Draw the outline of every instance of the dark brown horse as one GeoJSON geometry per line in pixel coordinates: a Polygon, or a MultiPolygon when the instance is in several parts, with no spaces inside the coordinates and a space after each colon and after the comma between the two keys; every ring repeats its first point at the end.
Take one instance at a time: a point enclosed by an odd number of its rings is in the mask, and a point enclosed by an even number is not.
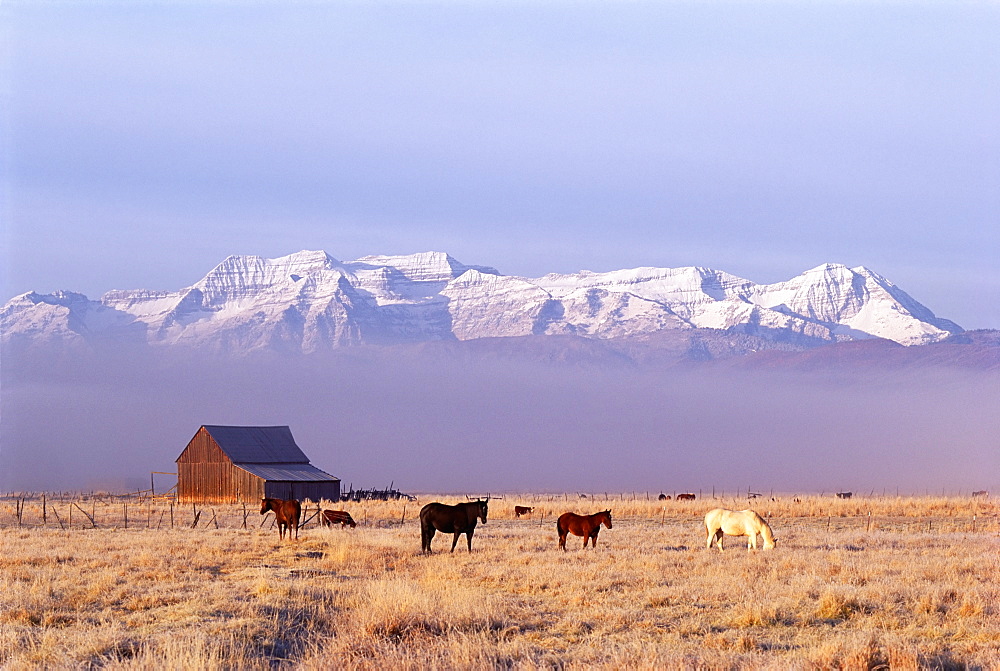
{"type": "Polygon", "coordinates": [[[608,529],[612,529],[612,519],[610,509],[590,515],[580,515],[570,512],[565,513],[557,519],[557,530],[559,537],[559,546],[566,550],[566,541],[568,533],[585,538],[583,548],[587,548],[588,539],[592,539],[592,545],[595,549],[598,535],[602,522],[608,529]]]}
{"type": "Polygon", "coordinates": [[[333,524],[341,524],[342,527],[348,524],[351,528],[355,528],[357,525],[351,516],[347,511],[337,510],[323,510],[322,515],[322,522],[323,526],[329,526],[333,524]]]}
{"type": "Polygon", "coordinates": [[[289,539],[291,540],[292,536],[292,529],[294,528],[296,541],[298,538],[298,531],[301,514],[301,506],[298,500],[286,500],[271,498],[262,498],[261,516],[265,514],[269,511],[273,511],[279,530],[279,539],[283,539],[285,530],[288,530],[289,539]]]}
{"type": "Polygon", "coordinates": [[[422,541],[422,551],[431,553],[431,541],[436,531],[455,534],[451,550],[453,553],[462,532],[467,536],[468,548],[470,552],[473,534],[479,519],[486,525],[488,512],[488,500],[479,500],[451,505],[435,502],[425,505],[420,512],[420,517],[422,541]]]}

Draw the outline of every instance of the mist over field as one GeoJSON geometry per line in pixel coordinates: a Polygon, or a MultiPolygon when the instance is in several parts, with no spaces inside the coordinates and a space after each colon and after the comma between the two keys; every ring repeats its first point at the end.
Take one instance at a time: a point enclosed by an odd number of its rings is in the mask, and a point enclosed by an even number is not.
{"type": "MultiPolygon", "coordinates": [[[[996,374],[939,369],[889,373],[804,373],[747,371],[707,366],[680,368],[541,362],[510,357],[450,358],[410,352],[403,356],[367,351],[296,359],[112,358],[22,368],[8,359],[3,369],[0,488],[7,490],[148,488],[150,471],[175,471],[174,461],[201,424],[287,425],[313,464],[341,478],[345,487],[383,487],[392,482],[403,491],[469,492],[532,491],[698,491],[747,489],[781,492],[842,490],[917,493],[990,488],[997,474],[1000,394],[996,374]]],[[[169,476],[157,476],[160,488],[174,484],[169,476]]]]}

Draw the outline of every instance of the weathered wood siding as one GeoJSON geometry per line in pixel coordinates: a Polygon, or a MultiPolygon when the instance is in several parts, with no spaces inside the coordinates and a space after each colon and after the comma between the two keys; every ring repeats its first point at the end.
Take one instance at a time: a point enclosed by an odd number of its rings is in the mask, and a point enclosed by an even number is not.
{"type": "Polygon", "coordinates": [[[177,488],[178,500],[182,502],[207,502],[224,503],[251,502],[258,501],[265,496],[263,480],[235,466],[205,429],[201,428],[177,460],[178,472],[178,484],[177,488]]]}

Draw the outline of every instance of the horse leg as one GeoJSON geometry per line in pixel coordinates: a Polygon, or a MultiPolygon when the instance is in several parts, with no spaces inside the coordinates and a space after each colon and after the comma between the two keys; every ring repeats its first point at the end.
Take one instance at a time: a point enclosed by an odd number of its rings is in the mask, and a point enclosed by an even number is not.
{"type": "Polygon", "coordinates": [[[594,533],[592,536],[592,548],[596,550],[596,546],[598,537],[598,532],[596,529],[594,533]]]}
{"type": "Polygon", "coordinates": [[[452,554],[454,551],[456,546],[461,534],[462,533],[457,531],[454,533],[453,544],[451,550],[452,554]]]}
{"type": "Polygon", "coordinates": [[[474,532],[474,530],[468,530],[470,531],[466,532],[469,552],[471,552],[471,547],[472,539],[474,532]]]}
{"type": "Polygon", "coordinates": [[[431,541],[436,531],[432,525],[428,525],[428,528],[422,528],[422,551],[429,553],[431,552],[431,541]]]}
{"type": "Polygon", "coordinates": [[[757,537],[756,533],[749,533],[748,536],[748,551],[757,549],[757,537]]]}

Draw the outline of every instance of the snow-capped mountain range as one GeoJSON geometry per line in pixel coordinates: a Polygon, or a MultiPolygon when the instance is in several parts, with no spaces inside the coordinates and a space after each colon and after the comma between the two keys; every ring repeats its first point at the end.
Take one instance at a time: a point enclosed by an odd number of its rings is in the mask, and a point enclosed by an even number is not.
{"type": "Polygon", "coordinates": [[[669,268],[648,267],[599,273],[551,274],[538,278],[507,276],[490,267],[466,265],[439,251],[399,256],[368,256],[344,263],[322,251],[303,251],[274,259],[251,256],[230,256],[192,286],[176,291],[114,290],[95,300],[69,290],[43,295],[31,292],[12,298],[0,311],[0,335],[5,345],[73,347],[108,343],[178,346],[235,354],[264,350],[309,353],[360,344],[390,344],[516,336],[566,334],[598,339],[638,336],[665,330],[704,329],[761,336],[770,341],[806,345],[879,337],[907,345],[934,343],[963,330],[950,320],[939,318],[890,281],[867,268],[825,264],[779,284],[758,284],[725,272],[701,267],[669,268]]]}

